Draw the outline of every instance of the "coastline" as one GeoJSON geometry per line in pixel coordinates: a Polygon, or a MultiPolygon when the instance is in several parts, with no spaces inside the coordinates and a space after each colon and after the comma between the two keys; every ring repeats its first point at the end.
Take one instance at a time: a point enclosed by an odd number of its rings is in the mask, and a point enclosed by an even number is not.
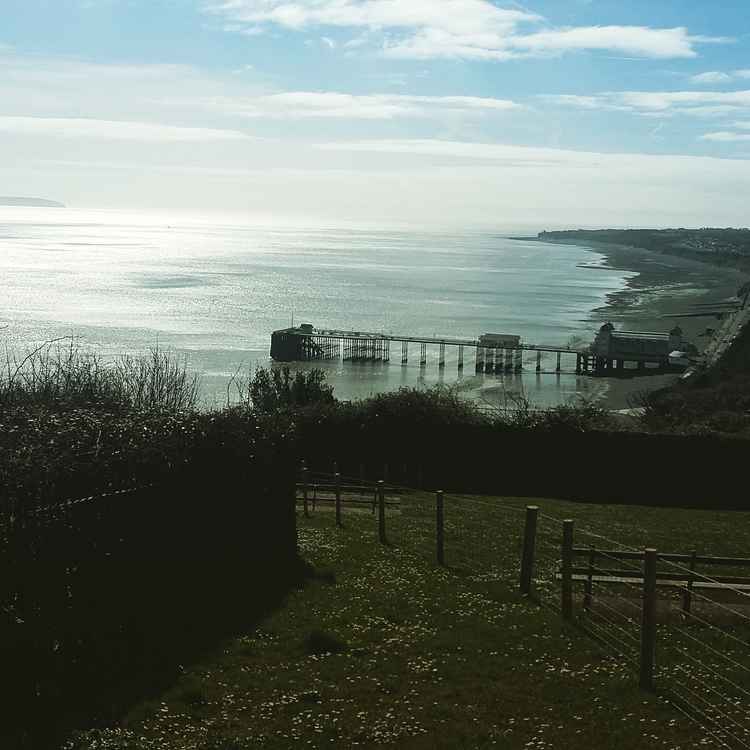
{"type": "MultiPolygon", "coordinates": [[[[737,270],[680,257],[627,246],[592,241],[583,243],[579,241],[541,240],[550,244],[565,244],[576,245],[604,256],[602,265],[591,265],[591,272],[596,273],[599,267],[635,273],[622,290],[609,294],[605,304],[591,312],[587,320],[595,329],[607,321],[622,329],[665,332],[677,324],[682,328],[686,339],[703,351],[712,338],[705,333],[708,328],[718,329],[720,321],[713,317],[668,318],[663,316],[687,312],[692,305],[719,302],[736,296],[738,288],[750,279],[747,273],[737,270]]],[[[594,398],[609,410],[621,410],[632,407],[632,398],[640,392],[654,390],[671,385],[678,380],[679,375],[668,374],[649,376],[601,379],[602,389],[594,398]]]]}

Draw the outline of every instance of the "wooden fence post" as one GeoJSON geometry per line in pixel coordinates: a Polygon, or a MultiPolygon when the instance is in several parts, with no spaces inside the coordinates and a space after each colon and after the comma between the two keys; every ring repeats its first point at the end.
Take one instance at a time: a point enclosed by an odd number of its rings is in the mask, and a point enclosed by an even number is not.
{"type": "Polygon", "coordinates": [[[574,521],[569,519],[563,521],[562,560],[561,610],[564,620],[572,620],[573,614],[573,582],[572,578],[574,521]]]}
{"type": "Polygon", "coordinates": [[[527,506],[526,511],[524,537],[520,578],[520,593],[523,595],[530,595],[532,585],[535,554],[536,538],[539,508],[538,506],[527,506]]]}
{"type": "Polygon", "coordinates": [[[341,506],[341,478],[340,473],[337,472],[335,475],[335,481],[336,519],[336,523],[337,527],[342,527],[341,506]]]}
{"type": "Polygon", "coordinates": [[[316,512],[317,502],[317,488],[318,490],[317,484],[313,484],[312,487],[313,494],[312,497],[312,510],[316,512]]]}
{"type": "Polygon", "coordinates": [[[587,578],[585,584],[585,588],[583,604],[584,609],[588,610],[592,608],[593,588],[593,578],[595,566],[596,550],[592,547],[589,554],[588,561],[588,569],[587,578]]]}
{"type": "Polygon", "coordinates": [[[359,466],[360,491],[360,497],[364,496],[365,478],[365,467],[363,463],[360,463],[359,466]]]}
{"type": "Polygon", "coordinates": [[[654,675],[656,636],[657,549],[647,548],[644,554],[644,576],[641,639],[640,670],[640,689],[648,691],[654,691],[654,675]]]}
{"type": "Polygon", "coordinates": [[[308,470],[306,466],[303,466],[302,472],[303,482],[303,495],[304,513],[306,517],[309,517],[310,515],[308,503],[308,470]]]}
{"type": "Polygon", "coordinates": [[[381,479],[378,483],[378,521],[379,539],[381,543],[386,544],[386,530],[385,507],[385,482],[381,479]]]}
{"type": "Polygon", "coordinates": [[[436,532],[437,554],[437,563],[442,566],[445,564],[444,545],[444,495],[443,491],[438,491],[436,495],[436,532]]]}
{"type": "Polygon", "coordinates": [[[696,566],[697,550],[692,550],[691,557],[690,568],[691,574],[688,580],[683,596],[683,611],[688,614],[691,612],[692,598],[692,591],[694,587],[695,576],[693,574],[695,570],[696,566]]]}

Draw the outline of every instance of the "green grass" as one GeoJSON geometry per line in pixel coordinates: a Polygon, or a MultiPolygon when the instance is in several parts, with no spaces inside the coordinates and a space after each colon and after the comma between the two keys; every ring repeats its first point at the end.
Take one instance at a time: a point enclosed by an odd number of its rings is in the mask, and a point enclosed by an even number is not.
{"type": "MultiPolygon", "coordinates": [[[[85,733],[68,747],[92,750],[236,750],[247,748],[333,747],[474,748],[679,748],[718,747],[711,737],[658,697],[638,691],[636,677],[624,660],[613,658],[576,625],[563,625],[557,613],[516,594],[524,500],[507,499],[492,507],[489,499],[446,499],[446,569],[434,565],[432,497],[411,497],[387,517],[389,545],[378,544],[375,518],[368,512],[346,511],[344,529],[335,529],[333,512],[320,506],[310,519],[299,516],[300,553],[314,566],[315,575],[258,628],[219,647],[212,657],[187,668],[181,681],[157,700],[134,708],[119,727],[85,733]]],[[[745,553],[748,514],[587,505],[541,500],[543,514],[576,519],[577,524],[632,546],[654,545],[666,551],[701,550],[726,555],[745,553]]],[[[549,603],[555,602],[556,586],[547,577],[557,556],[558,525],[544,517],[540,526],[537,592],[549,603]]],[[[586,543],[580,531],[576,543],[586,543]]]]}

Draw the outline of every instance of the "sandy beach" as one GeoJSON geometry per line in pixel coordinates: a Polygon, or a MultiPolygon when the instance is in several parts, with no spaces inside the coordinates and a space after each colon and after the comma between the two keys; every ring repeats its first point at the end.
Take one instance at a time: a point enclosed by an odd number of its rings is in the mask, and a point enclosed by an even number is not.
{"type": "MultiPolygon", "coordinates": [[[[664,316],[688,312],[692,305],[722,301],[735,297],[737,291],[750,277],[742,272],[675,256],[625,246],[594,242],[586,243],[574,242],[606,256],[605,263],[601,267],[633,272],[637,274],[629,280],[625,289],[610,295],[605,305],[593,311],[590,316],[591,327],[596,328],[605,322],[612,322],[618,329],[666,332],[677,324],[683,329],[685,338],[702,351],[711,340],[706,330],[719,328],[720,321],[714,317],[701,317],[673,318],[664,316]]],[[[598,397],[611,409],[626,409],[633,405],[633,397],[642,391],[657,389],[674,383],[677,378],[674,374],[639,377],[601,379],[602,387],[598,397]]],[[[599,272],[596,265],[591,265],[591,273],[599,272]]],[[[555,244],[566,244],[556,240],[555,244]]]]}

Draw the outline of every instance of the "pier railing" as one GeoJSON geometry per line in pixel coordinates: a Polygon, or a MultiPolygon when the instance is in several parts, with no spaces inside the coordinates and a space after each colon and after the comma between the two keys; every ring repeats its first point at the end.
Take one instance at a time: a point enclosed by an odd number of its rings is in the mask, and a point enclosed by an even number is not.
{"type": "Polygon", "coordinates": [[[589,372],[594,363],[587,347],[573,347],[566,345],[532,344],[523,342],[516,336],[474,339],[470,338],[432,337],[313,328],[309,325],[276,331],[272,334],[271,355],[274,360],[283,362],[339,360],[354,362],[391,362],[391,344],[401,344],[401,364],[405,366],[409,361],[410,345],[419,345],[419,365],[426,368],[428,361],[428,348],[437,349],[438,368],[445,369],[447,351],[453,348],[458,371],[464,371],[467,354],[473,353],[473,368],[478,373],[521,372],[524,368],[524,354],[535,354],[535,372],[551,371],[563,373],[563,357],[566,357],[565,370],[581,374],[589,372]],[[542,361],[545,354],[557,355],[553,370],[542,361]],[[574,356],[575,366],[567,363],[574,356]]]}

